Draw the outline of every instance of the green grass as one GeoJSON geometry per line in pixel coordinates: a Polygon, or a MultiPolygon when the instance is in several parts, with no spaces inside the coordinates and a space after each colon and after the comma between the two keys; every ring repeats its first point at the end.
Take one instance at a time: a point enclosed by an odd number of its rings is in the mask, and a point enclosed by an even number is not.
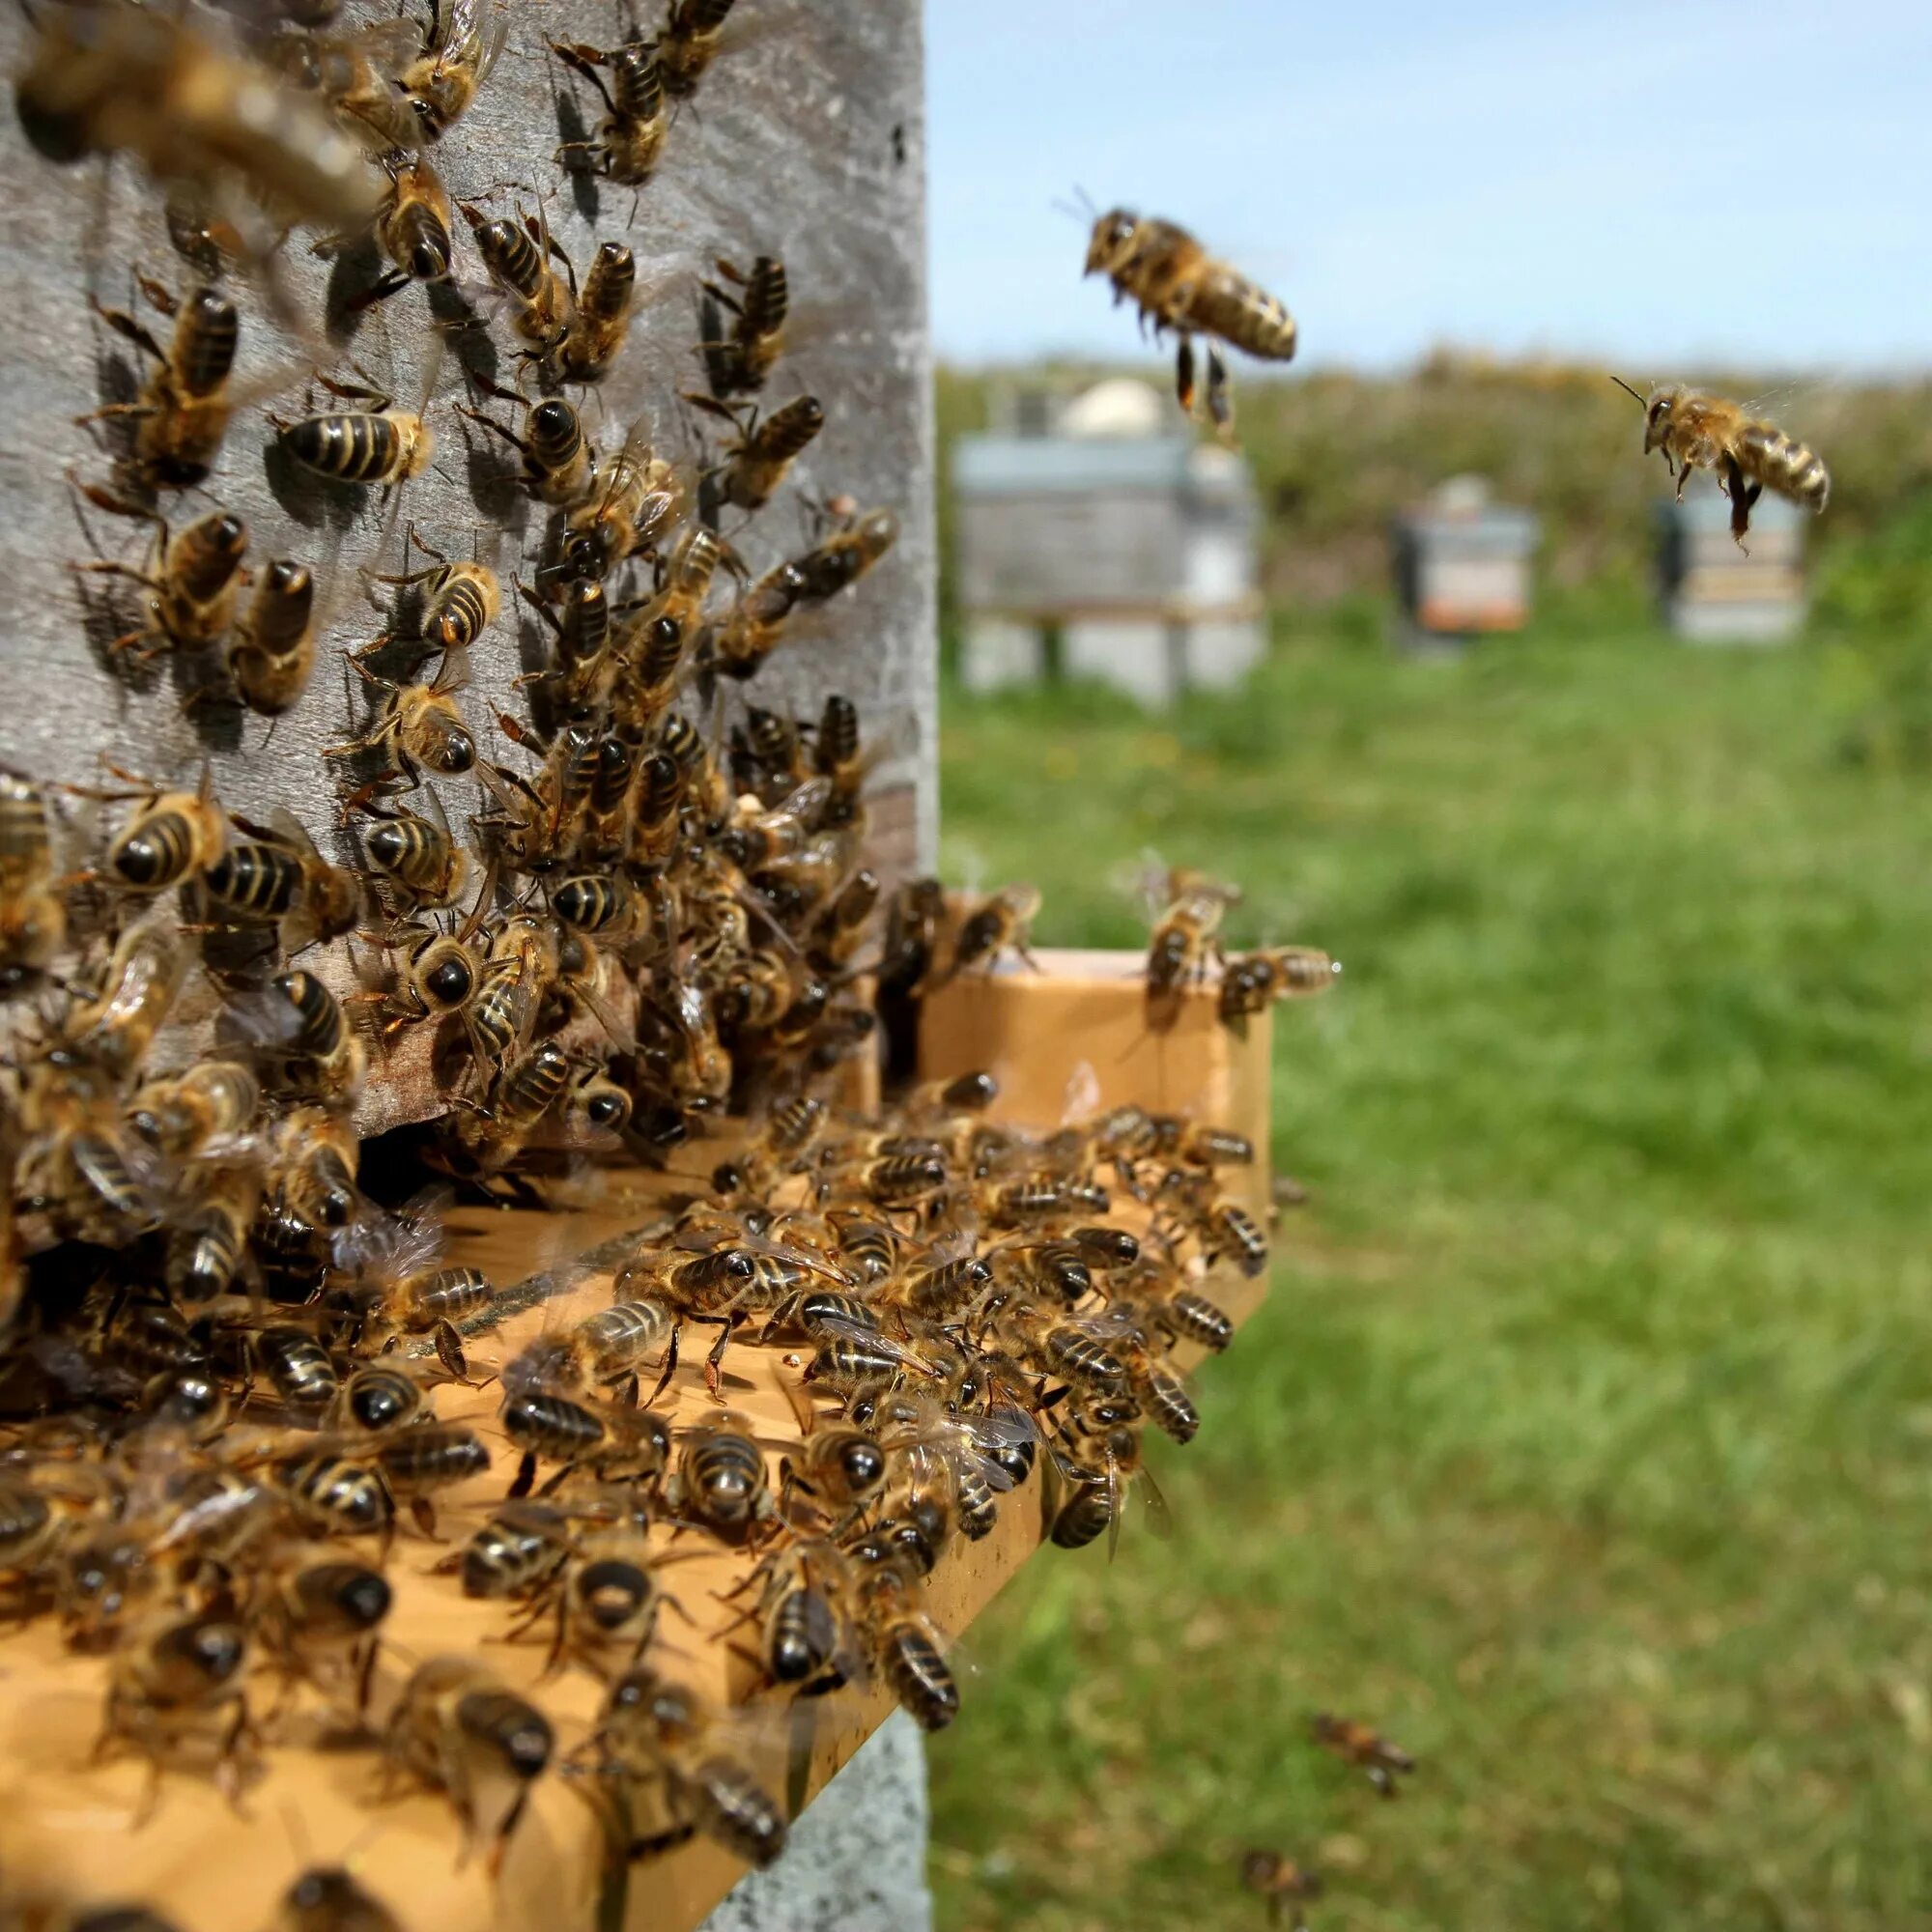
{"type": "Polygon", "coordinates": [[[1847,664],[1831,650],[1696,653],[1642,630],[1562,627],[1444,666],[1393,660],[1359,611],[1283,639],[1253,690],[1152,720],[1093,691],[948,702],[944,753],[949,863],[1043,886],[1042,940],[1136,943],[1144,929],[1104,875],[1147,847],[1236,876],[1249,893],[1234,937],[1308,940],[1345,960],[1341,991],[1278,1014],[1275,1157],[1315,1194],[1282,1228],[1270,1302],[1202,1383],[1203,1435],[1155,1463],[1182,1527],[1177,1541],[1039,1558],[977,1630],[965,1715],[934,1749],[936,1881],[948,1928],[1259,1925],[1234,1866],[1247,1844],[1288,1847],[1327,1869],[1317,1927],[1897,1928],[1932,1922],[1932,1269],[1924,1224],[1932,1159],[1932,789],[1841,756],[1847,664]],[[1318,1705],[1373,1719],[1423,1759],[1403,1803],[1389,1805],[1304,1739],[1318,1705]]]}

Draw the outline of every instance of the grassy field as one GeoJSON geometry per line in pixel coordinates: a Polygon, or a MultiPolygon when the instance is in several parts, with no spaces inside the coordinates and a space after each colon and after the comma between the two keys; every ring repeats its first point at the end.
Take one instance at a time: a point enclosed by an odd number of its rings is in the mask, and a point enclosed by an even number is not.
{"type": "Polygon", "coordinates": [[[1279,1017],[1276,1160],[1315,1194],[1283,1227],[1269,1305],[1203,1381],[1200,1440],[1154,1459],[1181,1534],[1037,1561],[973,1636],[982,1669],[957,1728],[935,1746],[935,1878],[949,1929],[1259,1925],[1233,1867],[1247,1844],[1291,1848],[1327,1871],[1317,1927],[1896,1928],[1932,1923],[1932,1277],[1924,1227],[1932,1162],[1932,788],[1840,755],[1857,667],[1828,644],[1759,655],[1684,651],[1643,628],[1561,625],[1448,666],[1392,660],[1364,611],[1284,631],[1255,688],[1153,720],[1081,689],[986,702],[949,695],[944,753],[949,867],[1041,884],[1044,940],[1136,943],[1144,929],[1104,875],[1144,849],[1227,870],[1249,891],[1236,936],[1318,942],[1346,961],[1342,991],[1279,1017]],[[1305,1742],[1305,1714],[1323,1705],[1375,1719],[1423,1760],[1394,1805],[1305,1742]]]}

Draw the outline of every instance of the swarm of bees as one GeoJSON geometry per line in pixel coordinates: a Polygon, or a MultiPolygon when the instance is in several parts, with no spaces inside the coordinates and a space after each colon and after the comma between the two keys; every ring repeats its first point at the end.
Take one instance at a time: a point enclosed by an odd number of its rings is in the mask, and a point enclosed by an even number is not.
{"type": "MultiPolygon", "coordinates": [[[[224,803],[210,769],[64,783],[0,770],[1,1591],[100,1673],[99,1755],[145,1766],[142,1823],[179,1776],[207,1776],[239,1804],[280,1747],[320,1728],[373,1765],[372,1794],[437,1793],[494,1871],[540,1778],[564,1778],[608,1824],[614,1860],[645,1858],[697,1834],[760,1866],[782,1852],[788,1816],[746,1734],[755,1716],[855,1686],[884,1690],[928,1731],[953,1720],[961,1695],[928,1581],[1030,1483],[1054,1544],[1114,1543],[1135,1492],[1160,1523],[1145,1432],[1188,1442],[1201,1425],[1182,1362],[1231,1340],[1208,1270],[1263,1271],[1268,1243],[1230,1183],[1255,1151],[1236,1135],[1122,1106],[1036,1135],[992,1122],[989,1074],[915,1088],[881,1117],[843,1104],[845,1064],[877,1049],[873,978],[911,999],[1026,949],[1039,894],[1009,887],[949,927],[937,880],[884,881],[869,864],[867,779],[882,752],[843,695],[800,717],[758,700],[764,665],[892,554],[895,512],[839,496],[813,504],[806,538],[748,563],[753,534],[838,410],[784,381],[798,333],[785,265],[772,253],[716,256],[696,279],[690,403],[717,445],[698,461],[582,406],[624,357],[640,299],[632,247],[608,239],[578,273],[527,183],[459,192],[465,119],[507,46],[508,9],[477,0],[353,26],[326,0],[233,19],[95,0],[34,10],[17,111],[50,161],[127,156],[166,190],[168,232],[202,280],[137,275],[134,302],[95,318],[139,356],[138,388],[89,418],[112,468],[76,450],[76,505],[148,526],[145,556],[75,560],[86,596],[127,597],[107,656],[194,662],[194,700],[275,719],[304,701],[351,592],[396,602],[344,656],[352,713],[312,774],[334,823],[224,803]],[[602,1306],[573,1277],[535,1316],[450,1246],[451,1205],[615,1199],[624,1175],[671,1162],[654,1223],[627,1241],[602,1306]],[[270,467],[392,499],[403,555],[345,585],[295,556],[253,561],[247,522],[221,505],[240,416],[271,405],[270,467]],[[513,562],[493,527],[460,549],[400,512],[461,421],[508,461],[545,527],[513,562]],[[683,1562],[710,1550],[731,1565],[725,1643],[744,1665],[743,1709],[701,1694],[658,1629],[683,1562]],[[419,395],[387,394],[322,327],[421,289],[472,314],[432,344],[419,395]],[[504,1636],[541,1645],[542,1676],[392,1639],[392,1610],[432,1588],[500,1605],[504,1636]],[[294,224],[330,254],[367,244],[376,275],[326,318],[297,313],[277,264],[294,224]],[[235,383],[253,294],[316,363],[304,407],[235,383]],[[357,1112],[407,1053],[429,1071],[441,1116],[366,1159],[357,1112]],[[469,667],[518,615],[538,628],[517,712],[476,705],[469,667]],[[733,1406],[748,1357],[787,1399],[784,1427],[733,1406]],[[469,399],[437,421],[434,369],[447,346],[464,357],[469,399]],[[591,1681],[602,1703],[587,1726],[540,1685],[591,1681]],[[503,360],[464,355],[481,330],[503,360]]],[[[639,190],[676,148],[681,104],[728,81],[731,0],[669,0],[655,37],[516,48],[601,99],[606,118],[557,163],[639,190]]],[[[397,1924],[348,1868],[298,1871],[280,1910],[289,1932],[397,1924]]],[[[165,1926],[150,1913],[0,1890],[0,1922],[165,1926]]]]}

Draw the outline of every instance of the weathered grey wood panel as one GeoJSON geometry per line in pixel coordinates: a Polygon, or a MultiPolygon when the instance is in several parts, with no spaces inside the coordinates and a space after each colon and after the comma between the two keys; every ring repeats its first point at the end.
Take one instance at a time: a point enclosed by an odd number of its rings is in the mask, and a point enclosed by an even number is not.
{"type": "MultiPolygon", "coordinates": [[[[543,49],[546,35],[612,46],[625,37],[620,9],[595,0],[512,5],[509,44],[487,89],[435,155],[454,193],[477,194],[509,181],[544,193],[552,231],[582,270],[602,239],[625,239],[637,253],[643,306],[619,364],[586,409],[600,441],[619,442],[633,418],[648,412],[664,444],[695,448],[693,419],[677,392],[697,386],[696,280],[715,255],[781,254],[793,290],[791,346],[767,393],[774,402],[808,388],[826,403],[829,424],[779,498],[734,538],[754,571],[804,544],[799,491],[892,505],[902,521],[898,547],[818,624],[801,627],[751,689],[758,702],[812,705],[834,688],[858,699],[873,732],[914,720],[920,751],[880,783],[915,788],[904,801],[882,798],[881,824],[899,827],[884,862],[906,867],[933,844],[935,658],[929,372],[924,292],[923,45],[918,0],[822,8],[741,0],[730,30],[745,43],[722,55],[671,129],[658,177],[639,195],[568,180],[552,156],[560,133],[595,128],[601,105],[543,49]]],[[[168,247],[158,189],[128,159],[59,170],[32,153],[11,112],[0,114],[0,179],[14,311],[0,350],[0,544],[8,581],[8,636],[0,653],[0,758],[42,779],[98,782],[103,757],[162,780],[191,781],[208,758],[222,802],[252,816],[286,803],[331,856],[347,859],[319,750],[347,736],[353,710],[339,650],[370,640],[385,622],[364,594],[363,572],[400,569],[405,520],[441,550],[530,573],[542,514],[509,484],[511,453],[452,411],[465,394],[458,356],[443,355],[429,410],[439,456],[393,506],[264,467],[273,434],[256,407],[238,416],[210,485],[176,498],[185,519],[217,502],[247,518],[252,562],[288,554],[316,566],[334,621],[307,696],[274,729],[231,708],[182,709],[178,665],[132,681],[109,669],[68,565],[96,553],[140,563],[149,539],[141,526],[89,510],[91,551],[63,474],[107,480],[109,457],[75,418],[110,397],[131,373],[132,351],[89,315],[87,294],[127,306],[132,261],[179,288],[192,277],[168,247]]],[[[425,292],[414,287],[363,317],[342,349],[405,404],[420,395],[432,344],[425,292]]],[[[489,724],[497,709],[525,713],[513,685],[532,648],[508,611],[472,656],[465,711],[496,755],[520,764],[489,724]]],[[[246,283],[237,384],[277,387],[276,408],[299,414],[307,365],[246,283]]],[[[330,277],[352,290],[374,271],[367,251],[331,267],[298,233],[282,253],[282,273],[303,311],[320,315],[330,277]]],[[[397,1064],[366,1097],[360,1120],[369,1130],[434,1108],[434,1092],[397,1064]]],[[[14,69],[28,31],[21,9],[0,10],[0,58],[14,69]]],[[[473,786],[442,785],[453,824],[477,809],[473,786]]],[[[480,282],[481,269],[459,223],[459,274],[480,282]]],[[[515,366],[498,324],[491,327],[506,383],[515,366]]]]}

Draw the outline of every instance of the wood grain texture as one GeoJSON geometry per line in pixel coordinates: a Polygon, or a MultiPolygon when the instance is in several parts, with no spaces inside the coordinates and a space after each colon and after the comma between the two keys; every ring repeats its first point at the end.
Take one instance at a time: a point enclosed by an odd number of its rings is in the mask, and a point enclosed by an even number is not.
{"type": "MultiPolygon", "coordinates": [[[[928,353],[925,319],[922,38],[916,0],[834,8],[745,0],[731,28],[745,43],[722,55],[671,129],[657,178],[639,195],[564,178],[553,150],[602,115],[594,95],[543,50],[545,35],[612,45],[623,36],[618,9],[597,0],[515,5],[508,47],[477,102],[434,156],[454,193],[477,194],[507,181],[543,192],[552,230],[582,270],[602,239],[624,239],[638,256],[640,314],[614,372],[585,406],[595,440],[610,445],[648,414],[662,445],[696,451],[695,416],[677,393],[697,386],[696,280],[715,256],[782,255],[795,304],[788,350],[768,391],[775,402],[809,388],[826,403],[829,423],[781,494],[734,538],[753,570],[804,547],[800,492],[892,506],[902,522],[899,543],[864,582],[795,632],[750,689],[757,701],[813,708],[834,688],[854,696],[873,733],[912,724],[913,752],[877,777],[881,792],[906,789],[880,858],[895,873],[931,853],[936,809],[932,773],[936,674],[928,353]]],[[[340,347],[377,384],[412,405],[432,374],[436,464],[392,501],[288,472],[261,409],[299,414],[310,365],[245,280],[236,389],[248,394],[208,486],[175,497],[183,519],[219,502],[247,519],[253,563],[287,554],[314,566],[332,623],[307,695],[274,728],[231,707],[182,708],[185,662],[161,658],[144,677],[112,670],[99,647],[134,607],[112,602],[92,620],[66,565],[101,554],[139,565],[150,539],[143,526],[89,509],[83,526],[63,472],[107,481],[109,450],[72,420],[138,381],[133,349],[92,318],[86,298],[130,306],[132,262],[178,289],[193,278],[167,244],[159,190],[127,158],[58,169],[29,150],[12,111],[0,115],[0,190],[9,202],[6,256],[19,306],[0,351],[0,503],[11,630],[0,659],[0,760],[43,780],[99,783],[102,757],[158,779],[192,781],[207,758],[223,803],[257,818],[277,802],[295,810],[328,854],[347,860],[319,750],[347,736],[352,711],[341,650],[371,641],[386,619],[367,596],[366,572],[401,568],[405,520],[444,552],[530,573],[542,514],[510,483],[512,452],[452,412],[464,397],[459,356],[433,351],[425,291],[412,287],[365,315],[340,347]]],[[[473,651],[465,712],[492,754],[527,769],[489,724],[497,709],[527,715],[513,683],[542,646],[532,621],[509,610],[473,651]]],[[[279,271],[303,314],[375,277],[367,248],[324,261],[300,232],[281,251],[279,271]]],[[[370,1084],[357,1122],[367,1132],[440,1109],[420,1055],[401,1055],[370,1084]]],[[[14,70],[29,28],[19,8],[0,13],[0,61],[14,70]]],[[[474,786],[444,781],[440,791],[457,827],[478,807],[474,786]]],[[[458,276],[480,282],[482,270],[459,220],[458,276]]],[[[515,371],[500,322],[487,329],[505,384],[515,371]]],[[[325,976],[348,990],[346,963],[332,955],[325,976]]]]}

